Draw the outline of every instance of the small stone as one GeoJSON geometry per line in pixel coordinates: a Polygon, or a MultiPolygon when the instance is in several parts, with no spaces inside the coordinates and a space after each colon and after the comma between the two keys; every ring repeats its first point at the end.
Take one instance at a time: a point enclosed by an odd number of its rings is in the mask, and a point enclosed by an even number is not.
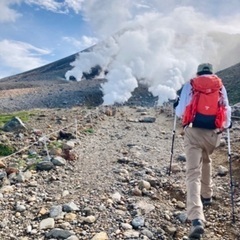
{"type": "Polygon", "coordinates": [[[177,158],[178,161],[186,162],[186,155],[184,154],[180,154],[177,158]]]}
{"type": "Polygon", "coordinates": [[[46,234],[47,239],[48,238],[64,239],[70,238],[69,237],[73,235],[74,235],[74,233],[67,230],[63,230],[58,228],[55,228],[53,229],[49,232],[46,234]]]}
{"type": "Polygon", "coordinates": [[[132,229],[132,225],[131,225],[127,223],[121,223],[121,227],[125,230],[129,230],[132,229]]]}
{"type": "Polygon", "coordinates": [[[228,172],[228,169],[225,167],[221,165],[220,165],[218,169],[218,175],[221,176],[226,176],[228,172]]]}
{"type": "Polygon", "coordinates": [[[226,146],[227,143],[225,139],[222,138],[220,141],[219,147],[223,147],[226,146]]]}
{"type": "Polygon", "coordinates": [[[63,157],[59,156],[56,156],[52,158],[51,161],[55,166],[62,166],[66,165],[66,161],[63,157]]]}
{"type": "Polygon", "coordinates": [[[113,201],[116,202],[120,202],[121,200],[121,194],[119,192],[115,192],[112,196],[113,201]]]}
{"type": "Polygon", "coordinates": [[[157,120],[156,119],[155,117],[146,117],[139,119],[139,122],[148,123],[153,123],[157,120]]]}
{"type": "Polygon", "coordinates": [[[44,161],[37,163],[36,169],[39,171],[48,171],[54,168],[54,164],[50,161],[44,161]]]}
{"type": "Polygon", "coordinates": [[[135,196],[142,196],[142,191],[137,187],[136,187],[132,190],[132,194],[135,196]]]}
{"type": "Polygon", "coordinates": [[[67,221],[74,221],[77,217],[77,215],[73,213],[67,213],[66,215],[65,213],[64,219],[67,221]]]}
{"type": "Polygon", "coordinates": [[[109,239],[107,233],[105,232],[99,232],[101,233],[97,233],[91,240],[108,240],[109,239]]]}
{"type": "Polygon", "coordinates": [[[96,221],[96,217],[91,215],[91,216],[84,217],[83,220],[84,222],[89,223],[94,223],[96,221]]]}
{"type": "Polygon", "coordinates": [[[144,189],[149,190],[151,188],[151,184],[148,182],[144,180],[143,180],[139,182],[138,186],[140,190],[144,189]]]}
{"type": "Polygon", "coordinates": [[[71,202],[70,203],[64,204],[63,207],[63,211],[66,212],[79,211],[79,209],[75,203],[71,202]]]}
{"type": "Polygon", "coordinates": [[[64,190],[62,193],[62,197],[68,196],[70,194],[68,190],[64,190]]]}
{"type": "Polygon", "coordinates": [[[46,229],[50,229],[54,228],[55,222],[53,218],[47,218],[45,219],[40,222],[39,229],[41,230],[46,229]]]}
{"type": "Polygon", "coordinates": [[[173,163],[172,166],[171,170],[173,174],[174,173],[177,173],[182,171],[182,169],[177,163],[173,163]]]}
{"type": "Polygon", "coordinates": [[[10,193],[14,191],[13,186],[3,186],[0,190],[0,192],[4,194],[5,193],[10,193]]]}
{"type": "Polygon", "coordinates": [[[131,223],[133,227],[133,228],[137,229],[138,228],[144,226],[145,220],[142,216],[137,216],[139,217],[135,217],[132,221],[131,223]]]}
{"type": "Polygon", "coordinates": [[[6,167],[5,163],[1,160],[0,161],[0,168],[5,168],[6,167]]]}
{"type": "Polygon", "coordinates": [[[44,215],[48,212],[46,208],[42,207],[39,212],[39,215],[44,215]]]}
{"type": "Polygon", "coordinates": [[[185,207],[186,207],[184,203],[180,201],[177,201],[177,207],[181,209],[185,209],[185,207]]]}
{"type": "Polygon", "coordinates": [[[26,209],[26,207],[22,205],[18,205],[17,203],[16,207],[16,211],[19,212],[24,212],[26,209]]]}
{"type": "Polygon", "coordinates": [[[62,206],[60,205],[56,205],[58,206],[52,206],[50,209],[50,214],[49,212],[50,217],[55,218],[56,218],[62,215],[62,206]]]}
{"type": "Polygon", "coordinates": [[[166,229],[166,230],[170,235],[174,235],[176,233],[177,229],[175,227],[171,226],[167,226],[166,229]]]}
{"type": "Polygon", "coordinates": [[[138,231],[132,230],[128,230],[123,233],[124,235],[127,239],[130,238],[139,238],[140,234],[138,231]]]}

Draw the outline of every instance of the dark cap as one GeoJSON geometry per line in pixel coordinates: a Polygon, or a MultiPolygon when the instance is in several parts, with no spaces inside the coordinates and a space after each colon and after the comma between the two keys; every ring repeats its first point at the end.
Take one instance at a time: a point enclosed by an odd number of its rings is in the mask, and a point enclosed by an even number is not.
{"type": "Polygon", "coordinates": [[[197,69],[197,73],[206,73],[204,72],[212,74],[213,72],[213,68],[212,64],[208,63],[203,63],[199,65],[197,69]]]}

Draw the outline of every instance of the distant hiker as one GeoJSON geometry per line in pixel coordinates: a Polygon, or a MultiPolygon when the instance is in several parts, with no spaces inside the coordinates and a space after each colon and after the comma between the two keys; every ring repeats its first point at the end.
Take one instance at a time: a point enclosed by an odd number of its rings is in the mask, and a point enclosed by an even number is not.
{"type": "Polygon", "coordinates": [[[192,79],[184,85],[180,95],[179,101],[177,106],[175,106],[176,115],[182,119],[184,130],[184,148],[186,156],[186,176],[187,198],[187,217],[192,223],[190,231],[189,238],[200,238],[204,231],[204,223],[205,219],[203,211],[203,205],[210,205],[212,202],[213,189],[212,191],[212,178],[211,171],[212,165],[210,156],[216,147],[220,144],[221,134],[223,130],[230,127],[231,123],[231,109],[229,104],[226,90],[222,83],[221,79],[214,74],[212,65],[208,63],[203,63],[198,66],[196,77],[192,79]]]}

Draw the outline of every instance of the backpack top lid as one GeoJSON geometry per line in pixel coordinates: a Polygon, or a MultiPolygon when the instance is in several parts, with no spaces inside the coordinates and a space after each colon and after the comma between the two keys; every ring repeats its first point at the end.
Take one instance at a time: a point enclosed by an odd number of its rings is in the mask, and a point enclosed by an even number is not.
{"type": "Polygon", "coordinates": [[[209,94],[213,92],[220,91],[220,90],[222,87],[223,86],[222,81],[219,77],[213,74],[209,75],[204,75],[198,76],[190,81],[194,91],[195,90],[198,91],[202,93],[209,94]]]}
{"type": "Polygon", "coordinates": [[[212,74],[213,72],[213,68],[212,64],[208,63],[203,63],[199,65],[197,69],[197,74],[208,73],[208,74],[212,74]]]}

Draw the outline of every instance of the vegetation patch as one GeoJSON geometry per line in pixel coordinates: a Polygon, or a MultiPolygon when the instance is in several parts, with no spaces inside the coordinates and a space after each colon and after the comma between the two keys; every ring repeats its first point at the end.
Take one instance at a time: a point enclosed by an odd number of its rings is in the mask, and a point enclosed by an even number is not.
{"type": "Polygon", "coordinates": [[[15,148],[11,146],[2,144],[0,142],[0,156],[8,156],[14,153],[15,152],[15,148]]]}
{"type": "Polygon", "coordinates": [[[42,161],[42,158],[39,156],[35,156],[35,157],[32,162],[27,164],[25,163],[25,167],[27,165],[27,169],[30,170],[36,170],[37,168],[37,164],[42,161]]]}
{"type": "Polygon", "coordinates": [[[90,134],[92,134],[94,133],[94,129],[90,128],[86,129],[83,131],[90,134]]]}
{"type": "Polygon", "coordinates": [[[52,142],[47,146],[51,149],[58,148],[62,148],[63,143],[60,141],[54,141],[52,142]]]}
{"type": "Polygon", "coordinates": [[[34,114],[33,112],[25,111],[20,111],[22,112],[17,112],[9,114],[1,114],[0,117],[0,125],[1,127],[5,125],[4,124],[11,120],[14,117],[19,117],[23,122],[27,122],[31,116],[35,115],[34,114]]]}

